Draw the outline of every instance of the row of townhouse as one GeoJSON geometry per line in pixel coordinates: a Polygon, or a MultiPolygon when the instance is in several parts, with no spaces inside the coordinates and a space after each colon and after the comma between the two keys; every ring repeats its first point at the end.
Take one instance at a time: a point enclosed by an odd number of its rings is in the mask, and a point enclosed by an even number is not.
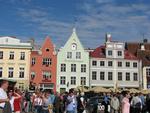
{"type": "MultiPolygon", "coordinates": [[[[146,72],[150,70],[142,71],[146,68],[143,65],[143,60],[134,54],[130,50],[130,49],[126,47],[125,43],[114,41],[111,40],[111,35],[107,34],[106,39],[104,45],[100,46],[93,50],[85,49],[81,43],[76,33],[74,28],[70,37],[64,46],[56,52],[55,47],[50,38],[46,37],[45,41],[40,49],[36,48],[33,44],[29,43],[23,43],[18,39],[11,37],[0,37],[0,78],[4,78],[17,81],[16,86],[22,89],[28,89],[28,88],[32,90],[36,88],[48,89],[52,89],[60,92],[69,90],[71,88],[75,88],[78,86],[83,86],[92,87],[99,86],[117,88],[142,88],[146,89],[148,85],[147,86],[148,81],[147,77],[150,72],[146,72]]],[[[144,48],[141,44],[140,49],[144,48]]],[[[148,68],[150,65],[147,65],[148,68]]]]}

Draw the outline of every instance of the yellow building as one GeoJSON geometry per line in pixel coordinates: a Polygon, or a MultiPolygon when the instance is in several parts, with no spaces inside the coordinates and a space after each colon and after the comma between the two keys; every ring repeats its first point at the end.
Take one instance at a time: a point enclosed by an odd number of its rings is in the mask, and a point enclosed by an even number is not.
{"type": "Polygon", "coordinates": [[[29,85],[29,81],[30,63],[30,56],[31,50],[32,48],[31,43],[23,43],[18,39],[11,37],[0,37],[0,79],[6,79],[13,80],[17,82],[16,87],[22,89],[28,89],[29,85]]]}

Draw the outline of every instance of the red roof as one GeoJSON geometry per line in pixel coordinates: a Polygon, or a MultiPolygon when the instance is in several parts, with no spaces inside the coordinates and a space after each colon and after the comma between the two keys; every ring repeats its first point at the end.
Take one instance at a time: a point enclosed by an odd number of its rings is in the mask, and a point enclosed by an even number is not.
{"type": "MultiPolygon", "coordinates": [[[[90,57],[97,58],[106,58],[105,51],[105,46],[101,46],[97,48],[92,52],[90,52],[90,57]]],[[[125,59],[132,60],[138,60],[138,58],[134,55],[128,51],[126,49],[124,52],[125,59]]]]}
{"type": "Polygon", "coordinates": [[[138,58],[127,50],[125,50],[124,53],[125,54],[124,57],[125,59],[132,60],[138,60],[138,58]]]}
{"type": "Polygon", "coordinates": [[[97,48],[92,52],[90,52],[90,57],[99,58],[105,58],[105,46],[101,46],[97,48]]]}
{"type": "Polygon", "coordinates": [[[40,53],[37,51],[31,51],[31,54],[34,55],[38,55],[40,53]]]}

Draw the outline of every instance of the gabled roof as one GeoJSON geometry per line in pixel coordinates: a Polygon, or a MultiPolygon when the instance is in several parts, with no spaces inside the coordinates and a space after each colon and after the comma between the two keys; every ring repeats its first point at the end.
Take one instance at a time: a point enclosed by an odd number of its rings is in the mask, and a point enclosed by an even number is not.
{"type": "Polygon", "coordinates": [[[64,46],[61,50],[65,48],[71,43],[75,42],[79,44],[84,51],[84,48],[78,37],[77,32],[76,34],[76,30],[77,29],[73,28],[73,31],[71,35],[67,41],[64,46]]]}
{"type": "Polygon", "coordinates": [[[130,43],[132,42],[128,43],[127,41],[126,46],[126,48],[129,52],[130,50],[130,53],[134,54],[136,57],[142,60],[142,65],[145,66],[150,66],[150,43],[137,43],[139,42],[130,43]],[[144,45],[145,49],[146,50],[141,50],[141,44],[144,45]]]}
{"type": "Polygon", "coordinates": [[[48,35],[45,39],[45,40],[41,48],[42,49],[43,47],[44,49],[47,44],[49,47],[53,47],[53,44],[50,37],[48,35]]]}
{"type": "Polygon", "coordinates": [[[106,57],[105,54],[105,46],[101,46],[97,48],[92,52],[90,52],[90,57],[99,58],[105,58],[106,57]]]}
{"type": "MultiPolygon", "coordinates": [[[[97,48],[92,52],[90,52],[90,57],[97,58],[106,58],[105,52],[106,48],[105,50],[106,47],[105,46],[101,46],[97,48]]],[[[131,60],[138,60],[138,58],[134,55],[128,51],[126,50],[124,50],[124,59],[131,60]]]]}

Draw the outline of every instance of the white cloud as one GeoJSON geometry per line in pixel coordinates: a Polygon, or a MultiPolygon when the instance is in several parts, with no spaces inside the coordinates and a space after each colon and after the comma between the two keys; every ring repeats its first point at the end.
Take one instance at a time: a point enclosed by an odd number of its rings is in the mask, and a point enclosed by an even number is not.
{"type": "MultiPolygon", "coordinates": [[[[90,3],[85,1],[82,5],[82,7],[77,7],[79,11],[84,12],[77,15],[77,30],[79,37],[83,43],[86,47],[95,47],[103,43],[105,34],[106,32],[110,32],[115,40],[126,41],[130,41],[141,40],[142,35],[144,32],[147,36],[150,29],[150,24],[149,20],[150,8],[148,4],[142,4],[136,3],[128,5],[122,4],[119,5],[115,4],[115,0],[97,0],[96,3],[90,3]]],[[[71,33],[73,25],[74,24],[67,21],[62,21],[57,19],[62,17],[55,18],[51,18],[54,16],[48,12],[42,9],[19,9],[19,12],[20,16],[24,18],[29,24],[29,25],[36,26],[37,33],[41,32],[45,34],[48,34],[54,38],[55,42],[58,46],[63,45],[68,38],[71,33]]]]}

